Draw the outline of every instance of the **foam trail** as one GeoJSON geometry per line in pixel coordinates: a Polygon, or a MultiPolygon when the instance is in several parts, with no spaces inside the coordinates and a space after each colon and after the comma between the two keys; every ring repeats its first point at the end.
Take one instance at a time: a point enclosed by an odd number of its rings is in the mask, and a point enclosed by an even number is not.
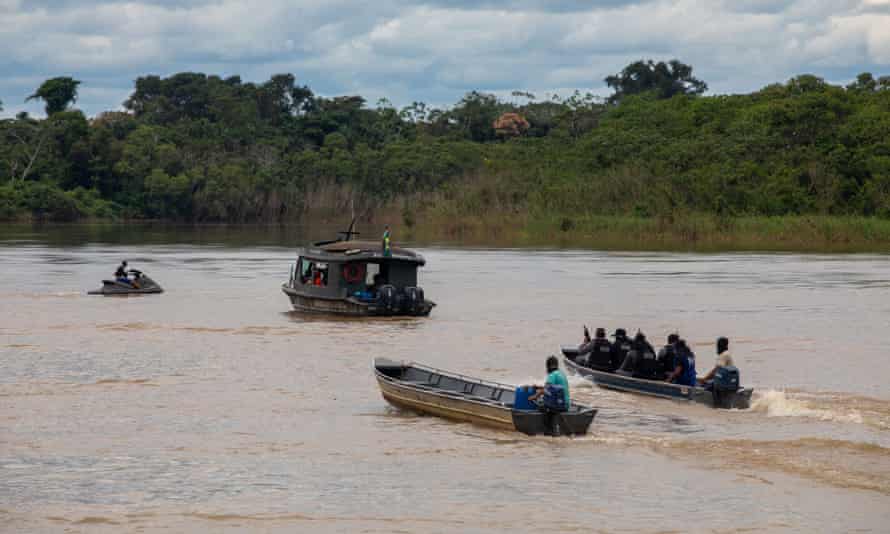
{"type": "Polygon", "coordinates": [[[830,409],[818,408],[814,407],[808,402],[788,396],[785,391],[777,390],[769,390],[756,395],[751,405],[751,411],[765,414],[769,417],[802,417],[830,421],[861,424],[863,420],[862,415],[856,410],[852,410],[847,413],[839,413],[830,409]]]}

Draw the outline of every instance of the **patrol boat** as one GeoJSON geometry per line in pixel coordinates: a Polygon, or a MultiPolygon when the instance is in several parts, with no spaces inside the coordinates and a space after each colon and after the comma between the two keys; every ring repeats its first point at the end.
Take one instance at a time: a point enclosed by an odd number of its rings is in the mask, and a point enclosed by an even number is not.
{"type": "Polygon", "coordinates": [[[376,358],[373,365],[377,381],[384,399],[398,407],[459,421],[463,421],[505,430],[517,431],[530,435],[540,434],[557,436],[586,434],[596,414],[596,409],[573,403],[568,411],[548,415],[527,399],[533,391],[527,387],[517,387],[460,375],[411,362],[397,362],[383,358],[376,358]]]}
{"type": "Polygon", "coordinates": [[[426,299],[423,289],[418,284],[418,269],[426,264],[422,255],[406,248],[393,247],[385,251],[381,242],[354,240],[354,221],[346,232],[340,232],[337,240],[318,242],[302,250],[296,263],[292,266],[288,282],[282,285],[282,290],[290,299],[295,310],[358,316],[428,316],[436,303],[426,299]]]}
{"type": "Polygon", "coordinates": [[[729,377],[722,386],[718,377],[714,380],[718,384],[713,391],[697,386],[688,386],[661,381],[636,377],[629,373],[625,374],[621,371],[610,372],[591,368],[577,362],[578,350],[576,346],[562,345],[561,350],[566,368],[586,379],[603,388],[635,393],[656,397],[695,402],[716,408],[731,409],[749,409],[753,389],[740,386],[737,372],[733,378],[729,377]]]}

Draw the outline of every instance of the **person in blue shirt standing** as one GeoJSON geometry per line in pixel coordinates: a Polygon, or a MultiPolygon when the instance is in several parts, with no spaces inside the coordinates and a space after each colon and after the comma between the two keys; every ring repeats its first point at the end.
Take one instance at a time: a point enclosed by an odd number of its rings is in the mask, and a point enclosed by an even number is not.
{"type": "Polygon", "coordinates": [[[694,354],[683,339],[679,339],[675,345],[675,369],[667,378],[666,382],[673,382],[680,385],[693,386],[697,385],[697,379],[695,367],[695,356],[694,354]]]}

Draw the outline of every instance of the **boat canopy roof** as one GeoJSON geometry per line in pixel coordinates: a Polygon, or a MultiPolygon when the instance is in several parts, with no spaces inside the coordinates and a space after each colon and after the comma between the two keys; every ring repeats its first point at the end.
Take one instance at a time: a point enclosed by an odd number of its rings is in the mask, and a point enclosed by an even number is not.
{"type": "Polygon", "coordinates": [[[425,265],[425,260],[422,255],[411,250],[399,247],[392,247],[390,255],[384,256],[381,242],[375,241],[347,240],[349,241],[337,241],[305,248],[302,255],[310,259],[333,262],[365,261],[376,262],[401,261],[415,264],[419,266],[425,265]]]}

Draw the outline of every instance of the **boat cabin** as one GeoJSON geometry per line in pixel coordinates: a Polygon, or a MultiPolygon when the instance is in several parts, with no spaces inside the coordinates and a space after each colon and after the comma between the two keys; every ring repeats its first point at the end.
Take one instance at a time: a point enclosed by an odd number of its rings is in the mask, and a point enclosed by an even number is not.
{"type": "Polygon", "coordinates": [[[320,244],[304,249],[292,269],[289,281],[284,288],[297,309],[362,314],[391,315],[426,315],[434,304],[424,299],[423,291],[418,285],[418,268],[426,264],[422,255],[408,249],[393,247],[385,254],[379,242],[348,240],[320,244]],[[346,303],[345,309],[333,301],[346,303]]]}

